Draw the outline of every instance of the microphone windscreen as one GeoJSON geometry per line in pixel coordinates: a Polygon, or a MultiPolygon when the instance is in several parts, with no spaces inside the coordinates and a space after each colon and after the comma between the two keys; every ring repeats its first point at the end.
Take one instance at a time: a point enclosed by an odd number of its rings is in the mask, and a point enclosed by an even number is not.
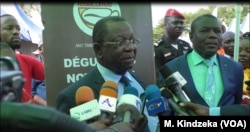
{"type": "Polygon", "coordinates": [[[87,86],[83,86],[79,88],[78,89],[76,93],[75,100],[76,100],[76,104],[79,105],[95,99],[94,94],[91,88],[87,86]]]}
{"type": "Polygon", "coordinates": [[[160,67],[159,70],[159,71],[165,79],[169,77],[173,72],[165,65],[164,65],[160,67]]]}
{"type": "Polygon", "coordinates": [[[152,84],[148,86],[147,86],[145,91],[145,95],[148,100],[156,99],[157,98],[161,97],[161,93],[158,86],[157,86],[153,84],[152,84]]]}
{"type": "Polygon", "coordinates": [[[113,81],[106,81],[102,86],[100,91],[100,95],[103,95],[111,97],[117,98],[118,89],[118,85],[113,81]]]}
{"type": "Polygon", "coordinates": [[[135,88],[131,86],[127,86],[129,87],[125,87],[124,90],[124,94],[130,94],[134,95],[138,97],[139,95],[139,94],[136,88],[135,88]]]}

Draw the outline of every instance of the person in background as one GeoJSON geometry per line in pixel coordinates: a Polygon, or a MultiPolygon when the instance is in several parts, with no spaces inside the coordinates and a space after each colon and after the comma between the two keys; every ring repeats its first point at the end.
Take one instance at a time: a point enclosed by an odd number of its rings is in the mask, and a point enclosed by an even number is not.
{"type": "MultiPolygon", "coordinates": [[[[34,103],[47,106],[46,89],[46,85],[45,80],[41,81],[34,79],[32,79],[32,98],[33,96],[34,103]]],[[[38,49],[32,52],[37,60],[43,63],[44,64],[43,48],[43,44],[39,44],[38,47],[38,49]]]]}
{"type": "MultiPolygon", "coordinates": [[[[23,89],[22,98],[22,102],[30,103],[34,103],[31,101],[33,101],[31,93],[32,89],[31,87],[32,83],[32,78],[34,78],[38,80],[44,80],[45,77],[44,72],[44,65],[33,57],[27,55],[21,54],[15,54],[17,60],[20,66],[23,73],[23,75],[26,81],[25,82],[23,89]]],[[[14,16],[7,14],[3,15],[1,15],[0,19],[1,23],[0,28],[1,40],[8,44],[12,49],[14,51],[15,51],[21,47],[21,43],[20,32],[21,27],[18,22],[16,18],[14,16]]]]}
{"type": "MultiPolygon", "coordinates": [[[[82,78],[78,81],[70,85],[58,93],[56,100],[56,108],[60,111],[69,114],[69,110],[77,105],[75,101],[75,95],[77,90],[82,86],[87,86],[92,88],[94,94],[96,99],[98,100],[100,95],[100,91],[105,81],[111,81],[115,82],[118,86],[118,94],[117,101],[124,93],[124,88],[126,88],[126,85],[130,85],[135,88],[138,92],[140,97],[145,91],[145,86],[138,76],[132,71],[137,52],[137,47],[140,41],[137,39],[131,26],[124,18],[117,16],[111,16],[103,18],[96,23],[93,30],[92,41],[93,39],[93,49],[95,53],[97,60],[97,64],[95,68],[89,72],[82,78]],[[122,77],[127,77],[127,84],[123,82],[122,77]]],[[[139,132],[148,131],[152,132],[155,131],[158,123],[158,118],[149,116],[146,109],[144,109],[142,117],[138,119],[138,122],[142,121],[139,125],[134,128],[139,132]]],[[[121,121],[117,115],[115,121],[118,117],[117,121],[121,121]]]]}
{"type": "Polygon", "coordinates": [[[44,63],[43,49],[43,44],[39,44],[37,49],[31,53],[36,57],[34,58],[37,58],[40,62],[44,63]]]}
{"type": "Polygon", "coordinates": [[[32,94],[33,101],[36,105],[37,104],[46,106],[47,105],[46,90],[46,84],[44,79],[44,81],[40,81],[35,79],[32,79],[32,91],[31,95],[32,94]]]}
{"type": "Polygon", "coordinates": [[[15,53],[8,44],[2,41],[0,37],[0,57],[3,57],[8,56],[14,58],[15,58],[15,53]]]}
{"type": "Polygon", "coordinates": [[[234,53],[234,41],[235,33],[230,31],[228,31],[222,34],[222,47],[224,50],[224,54],[221,54],[229,58],[233,59],[234,53]]]}
{"type": "MultiPolygon", "coordinates": [[[[190,98],[192,102],[200,104],[209,107],[225,106],[227,105],[240,104],[242,99],[243,75],[243,68],[241,64],[233,60],[221,55],[217,54],[217,52],[220,47],[222,42],[222,38],[221,25],[217,18],[210,14],[204,14],[194,19],[191,25],[190,39],[193,44],[193,50],[165,64],[172,72],[178,72],[184,77],[187,82],[183,88],[186,93],[190,98]],[[209,61],[211,64],[209,65],[205,63],[209,61]],[[210,81],[206,79],[214,79],[210,81]]],[[[213,112],[218,113],[218,110],[213,112]]]]}
{"type": "MultiPolygon", "coordinates": [[[[217,52],[218,54],[225,55],[225,51],[222,45],[221,46],[217,52]]],[[[224,34],[226,31],[226,26],[224,24],[226,23],[222,22],[225,23],[221,25],[222,30],[222,34],[224,34]]]]}
{"type": "Polygon", "coordinates": [[[222,30],[222,34],[224,34],[226,32],[227,28],[226,24],[223,20],[221,26],[222,30]]]}
{"type": "Polygon", "coordinates": [[[239,59],[238,59],[241,64],[243,65],[244,71],[244,77],[243,92],[242,103],[245,104],[250,104],[250,88],[249,86],[250,84],[247,85],[247,81],[250,82],[250,32],[247,32],[243,34],[241,40],[240,38],[239,49],[239,59]]]}
{"type": "Polygon", "coordinates": [[[185,17],[178,11],[174,9],[168,9],[166,12],[164,20],[164,33],[161,39],[158,43],[159,44],[154,46],[155,60],[156,76],[157,84],[158,84],[161,77],[158,72],[158,68],[177,57],[186,53],[191,49],[191,47],[189,43],[183,40],[179,39],[184,30],[184,23],[185,17]]]}

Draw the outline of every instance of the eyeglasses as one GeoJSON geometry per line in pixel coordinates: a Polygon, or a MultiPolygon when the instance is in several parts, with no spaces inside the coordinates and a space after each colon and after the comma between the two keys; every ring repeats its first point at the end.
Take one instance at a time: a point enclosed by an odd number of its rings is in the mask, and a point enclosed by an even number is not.
{"type": "Polygon", "coordinates": [[[119,40],[115,42],[103,42],[104,45],[113,45],[117,48],[122,47],[126,47],[131,46],[136,47],[140,45],[140,40],[138,39],[135,39],[131,40],[124,40],[120,41],[122,40],[119,41],[119,40]]]}

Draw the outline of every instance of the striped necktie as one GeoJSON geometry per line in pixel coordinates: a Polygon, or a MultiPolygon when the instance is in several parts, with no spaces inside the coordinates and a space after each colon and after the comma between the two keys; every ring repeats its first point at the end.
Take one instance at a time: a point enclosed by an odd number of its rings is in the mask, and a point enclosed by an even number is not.
{"type": "Polygon", "coordinates": [[[215,101],[215,77],[213,68],[214,64],[215,63],[211,60],[204,60],[204,62],[208,67],[207,73],[206,86],[204,97],[205,100],[210,107],[214,107],[216,106],[215,101]]]}
{"type": "Polygon", "coordinates": [[[131,86],[130,81],[126,76],[122,76],[120,80],[120,83],[121,81],[124,85],[124,87],[131,86]]]}

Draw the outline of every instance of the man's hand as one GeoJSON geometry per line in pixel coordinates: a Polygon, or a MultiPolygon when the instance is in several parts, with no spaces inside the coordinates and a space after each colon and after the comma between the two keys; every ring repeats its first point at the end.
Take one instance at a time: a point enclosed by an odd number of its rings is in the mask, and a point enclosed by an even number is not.
{"type": "Polygon", "coordinates": [[[186,103],[182,102],[178,104],[181,105],[179,106],[186,108],[184,109],[189,109],[193,111],[194,111],[197,116],[209,116],[209,108],[205,106],[198,104],[197,104],[190,102],[184,102],[186,103]]]}
{"type": "Polygon", "coordinates": [[[143,132],[146,127],[148,123],[148,121],[145,115],[142,115],[139,120],[135,123],[135,132],[143,132]]]}
{"type": "Polygon", "coordinates": [[[99,120],[94,122],[90,124],[89,125],[96,130],[96,131],[101,130],[108,128],[110,123],[111,123],[111,120],[109,119],[102,119],[104,120],[99,120]]]}

